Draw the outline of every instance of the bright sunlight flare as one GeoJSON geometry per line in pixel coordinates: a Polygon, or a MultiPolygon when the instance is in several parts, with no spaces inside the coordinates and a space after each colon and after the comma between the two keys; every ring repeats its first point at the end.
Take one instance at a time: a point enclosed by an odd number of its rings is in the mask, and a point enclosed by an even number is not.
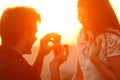
{"type": "Polygon", "coordinates": [[[2,10],[1,13],[3,10],[4,8],[9,7],[21,5],[25,5],[34,7],[40,14],[42,19],[42,20],[41,24],[38,24],[38,31],[37,36],[39,40],[42,37],[46,34],[52,32],[56,32],[60,34],[61,34],[62,38],[62,41],[60,41],[64,44],[71,44],[75,42],[76,42],[77,33],[78,33],[80,27],[79,23],[77,19],[77,13],[76,8],[77,0],[0,0],[1,5],[0,9],[2,10]]]}
{"type": "MultiPolygon", "coordinates": [[[[77,39],[78,33],[81,27],[81,26],[78,21],[77,16],[77,10],[76,8],[77,4],[77,0],[0,0],[0,14],[1,14],[3,10],[7,7],[19,6],[23,5],[30,6],[34,7],[38,12],[39,13],[40,13],[42,20],[41,24],[38,24],[38,33],[36,35],[38,39],[38,40],[46,34],[52,32],[56,32],[62,35],[62,44],[75,44],[77,39]]],[[[120,0],[110,0],[110,1],[113,6],[118,17],[119,20],[120,18],[120,10],[118,8],[120,7],[120,3],[118,1],[120,0]]]]}

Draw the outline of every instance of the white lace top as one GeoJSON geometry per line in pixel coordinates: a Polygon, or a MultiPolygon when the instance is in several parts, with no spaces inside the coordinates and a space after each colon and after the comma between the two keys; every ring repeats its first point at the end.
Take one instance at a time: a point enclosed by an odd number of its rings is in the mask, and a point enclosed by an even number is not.
{"type": "MultiPolygon", "coordinates": [[[[88,54],[89,52],[89,48],[90,50],[91,45],[88,44],[87,39],[88,37],[89,39],[90,35],[88,33],[92,34],[93,37],[95,35],[90,32],[91,31],[84,32],[82,29],[79,35],[78,40],[79,56],[79,61],[81,68],[82,71],[84,76],[85,80],[104,80],[102,76],[99,73],[92,62],[83,55],[84,54],[88,54]]],[[[105,33],[103,33],[100,35],[95,39],[96,43],[99,41],[97,40],[101,38],[102,40],[101,47],[100,51],[98,55],[100,60],[105,64],[108,66],[109,66],[109,64],[107,58],[112,56],[116,56],[120,55],[120,32],[118,30],[110,28],[108,28],[105,33]]]]}

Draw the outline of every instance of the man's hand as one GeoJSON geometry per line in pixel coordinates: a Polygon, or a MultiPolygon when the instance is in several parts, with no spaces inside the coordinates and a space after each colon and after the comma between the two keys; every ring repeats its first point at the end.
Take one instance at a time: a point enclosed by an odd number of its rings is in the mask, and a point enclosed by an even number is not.
{"type": "MultiPolygon", "coordinates": [[[[54,44],[56,36],[60,35],[56,33],[50,33],[46,35],[40,40],[40,44],[38,54],[33,65],[37,70],[40,75],[41,73],[43,64],[44,58],[55,46],[55,44],[54,44]],[[51,46],[47,44],[50,42],[54,43],[53,44],[52,46],[51,44],[51,46]]],[[[59,44],[60,44],[60,43],[59,42],[59,44]]]]}
{"type": "MultiPolygon", "coordinates": [[[[46,56],[55,46],[56,45],[58,44],[55,44],[55,38],[60,34],[54,33],[50,33],[46,35],[40,40],[39,53],[41,56],[46,56]],[[52,42],[53,45],[48,45],[49,42],[52,42]]],[[[60,44],[60,43],[59,42],[59,44],[60,44]]]]}

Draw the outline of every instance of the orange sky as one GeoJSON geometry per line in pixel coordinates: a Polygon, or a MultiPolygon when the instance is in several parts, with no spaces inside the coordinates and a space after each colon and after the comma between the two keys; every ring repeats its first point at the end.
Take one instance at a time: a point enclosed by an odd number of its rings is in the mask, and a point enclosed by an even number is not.
{"type": "MultiPolygon", "coordinates": [[[[24,5],[31,6],[37,9],[37,10],[41,15],[42,19],[42,23],[37,26],[39,26],[37,35],[38,39],[39,39],[45,35],[46,33],[53,32],[57,32],[61,34],[62,34],[62,44],[74,44],[76,41],[77,36],[79,28],[80,28],[80,25],[77,19],[77,13],[76,8],[77,0],[0,0],[0,16],[1,14],[4,9],[5,8],[10,6],[11,8],[11,6],[24,5]]],[[[118,1],[120,0],[108,0],[112,3],[113,7],[114,8],[119,20],[120,20],[120,13],[119,6],[120,8],[120,3],[118,1]]],[[[36,44],[38,44],[37,42],[36,44]]]]}
{"type": "MultiPolygon", "coordinates": [[[[78,21],[77,18],[77,13],[76,8],[77,0],[0,0],[0,16],[2,12],[6,7],[12,6],[23,5],[31,6],[37,9],[37,11],[41,14],[42,20],[41,24],[37,25],[39,26],[37,35],[38,39],[34,46],[37,46],[40,38],[44,36],[46,33],[54,31],[59,33],[62,34],[62,44],[75,44],[77,39],[77,35],[80,27],[81,26],[78,21]]],[[[75,60],[77,59],[77,51],[74,46],[70,48],[70,53],[68,61],[61,66],[63,67],[61,67],[63,70],[68,72],[74,70],[75,65],[74,67],[75,60]],[[68,66],[63,66],[66,65],[68,66]]],[[[52,55],[53,58],[53,54],[49,54],[49,55],[46,56],[44,60],[43,71],[44,71],[43,74],[44,74],[43,77],[48,79],[44,79],[44,80],[48,80],[49,66],[49,61],[51,61],[51,55],[52,55]],[[46,76],[47,74],[47,78],[46,76]]],[[[118,18],[120,22],[120,4],[119,0],[109,0],[112,4],[115,11],[118,17],[118,18]]],[[[30,64],[32,64],[34,60],[37,53],[38,47],[33,47],[33,55],[32,53],[29,57],[28,55],[26,56],[25,54],[25,57],[30,64]]]]}

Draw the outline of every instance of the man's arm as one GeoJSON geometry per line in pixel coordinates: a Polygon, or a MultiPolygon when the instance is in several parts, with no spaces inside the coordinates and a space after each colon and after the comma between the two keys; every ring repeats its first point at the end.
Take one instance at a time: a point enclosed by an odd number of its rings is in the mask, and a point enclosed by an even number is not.
{"type": "MultiPolygon", "coordinates": [[[[44,58],[44,56],[40,55],[42,56],[37,55],[37,56],[33,65],[34,68],[38,71],[39,75],[41,75],[42,69],[44,58]]],[[[38,54],[39,54],[43,54],[39,52],[38,54]]]]}
{"type": "MultiPolygon", "coordinates": [[[[50,33],[46,35],[40,40],[40,44],[38,54],[33,65],[37,70],[40,75],[41,75],[42,68],[44,59],[45,56],[50,53],[50,52],[55,46],[54,45],[50,46],[48,44],[51,40],[51,38],[54,38],[59,34],[55,33],[50,33]]],[[[52,41],[54,42],[54,40],[52,41]]],[[[54,44],[55,43],[53,43],[53,44],[54,44]]]]}

